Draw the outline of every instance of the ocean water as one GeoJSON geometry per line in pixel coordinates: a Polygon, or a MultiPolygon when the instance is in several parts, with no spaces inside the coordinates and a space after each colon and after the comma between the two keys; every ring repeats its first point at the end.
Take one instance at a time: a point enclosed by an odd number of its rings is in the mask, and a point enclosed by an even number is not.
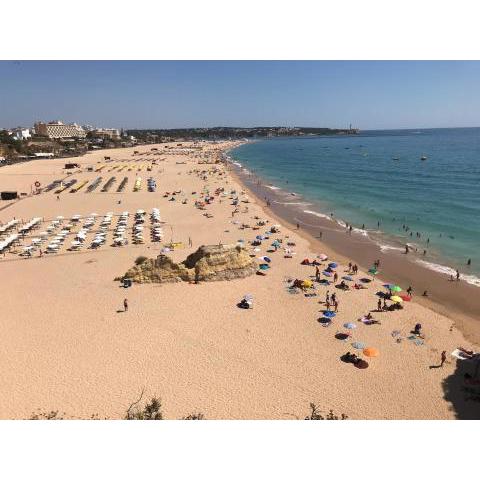
{"type": "Polygon", "coordinates": [[[400,248],[407,242],[417,247],[419,252],[427,251],[427,255],[420,260],[429,268],[450,273],[449,269],[459,267],[467,280],[480,286],[480,265],[480,128],[369,131],[353,136],[278,138],[247,143],[230,152],[231,159],[269,183],[272,189],[281,189],[298,194],[287,201],[298,202],[298,208],[310,212],[312,216],[334,213],[334,217],[361,229],[365,225],[365,234],[381,240],[382,249],[400,248]],[[469,257],[472,262],[471,268],[465,265],[469,257]],[[402,226],[410,227],[407,232],[402,226]]]}

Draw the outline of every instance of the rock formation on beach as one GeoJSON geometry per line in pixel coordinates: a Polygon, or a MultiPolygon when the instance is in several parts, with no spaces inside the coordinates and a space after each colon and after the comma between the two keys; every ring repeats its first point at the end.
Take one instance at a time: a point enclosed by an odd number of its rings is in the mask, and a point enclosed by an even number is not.
{"type": "Polygon", "coordinates": [[[237,246],[210,245],[202,246],[195,252],[190,255],[181,263],[176,263],[170,258],[165,255],[160,255],[156,258],[148,259],[128,270],[120,280],[127,278],[137,283],[161,283],[185,281],[214,281],[229,280],[246,277],[256,273],[257,265],[248,254],[244,248],[237,246]]]}

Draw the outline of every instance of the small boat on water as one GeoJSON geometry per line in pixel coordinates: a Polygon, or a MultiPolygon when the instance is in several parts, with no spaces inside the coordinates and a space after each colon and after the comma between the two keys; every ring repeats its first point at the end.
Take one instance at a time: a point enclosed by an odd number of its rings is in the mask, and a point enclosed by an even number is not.
{"type": "Polygon", "coordinates": [[[421,156],[421,160],[423,161],[427,160],[427,156],[421,156]]]}
{"type": "Polygon", "coordinates": [[[396,160],[395,161],[399,160],[399,157],[393,157],[392,160],[396,160]]]}

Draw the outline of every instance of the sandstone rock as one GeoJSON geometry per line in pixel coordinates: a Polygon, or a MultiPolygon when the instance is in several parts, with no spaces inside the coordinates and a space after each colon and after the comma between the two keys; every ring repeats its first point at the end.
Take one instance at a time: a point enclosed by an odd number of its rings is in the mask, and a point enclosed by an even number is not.
{"type": "Polygon", "coordinates": [[[163,283],[183,281],[215,281],[228,280],[247,277],[255,273],[257,269],[257,265],[243,248],[238,246],[209,245],[211,246],[202,246],[195,252],[190,255],[181,263],[175,263],[165,255],[160,255],[154,259],[148,259],[139,265],[133,267],[120,279],[128,278],[137,283],[163,283]]]}

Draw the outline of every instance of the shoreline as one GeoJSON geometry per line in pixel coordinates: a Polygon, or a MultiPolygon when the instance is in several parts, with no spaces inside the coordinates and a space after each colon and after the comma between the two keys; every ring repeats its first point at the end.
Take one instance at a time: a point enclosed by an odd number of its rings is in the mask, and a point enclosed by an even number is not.
{"type": "Polygon", "coordinates": [[[245,189],[261,207],[264,212],[297,233],[308,241],[313,251],[324,252],[346,263],[352,261],[367,271],[378,258],[381,262],[379,278],[402,285],[405,289],[410,284],[414,290],[414,300],[432,310],[451,319],[454,326],[458,328],[468,341],[480,346],[479,320],[480,316],[480,297],[478,293],[478,287],[464,282],[450,282],[445,275],[404,258],[404,253],[395,253],[381,250],[380,246],[354,232],[349,236],[337,223],[330,220],[328,215],[322,212],[322,216],[316,216],[289,208],[281,203],[270,202],[268,207],[264,198],[272,199],[276,192],[263,183],[258,184],[251,179],[255,178],[262,181],[261,177],[242,173],[242,169],[234,164],[233,161],[226,160],[228,171],[245,189]],[[424,290],[428,290],[428,297],[421,296],[424,290]],[[322,241],[315,235],[322,231],[322,241]],[[296,229],[296,223],[304,228],[296,229]]]}

